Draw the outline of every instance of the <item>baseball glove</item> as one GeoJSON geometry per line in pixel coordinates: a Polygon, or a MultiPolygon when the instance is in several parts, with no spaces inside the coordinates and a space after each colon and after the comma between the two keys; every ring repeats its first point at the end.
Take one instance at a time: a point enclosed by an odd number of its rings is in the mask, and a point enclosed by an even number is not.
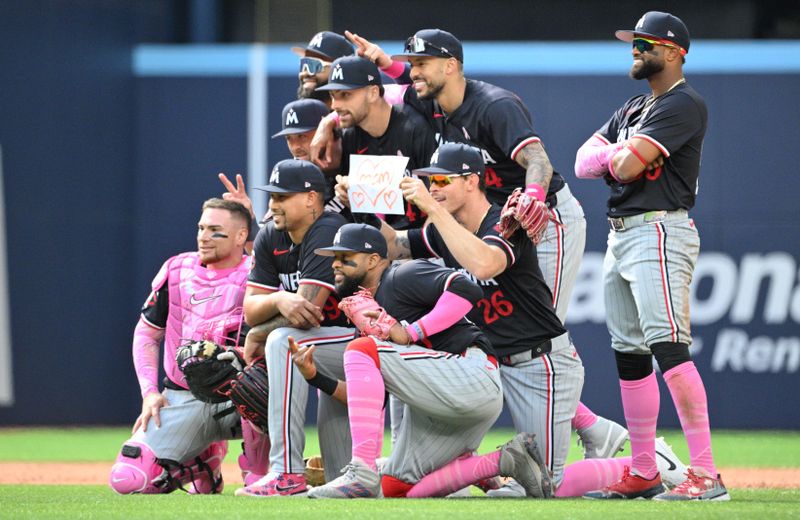
{"type": "Polygon", "coordinates": [[[342,299],[338,306],[346,315],[351,323],[361,332],[362,336],[375,336],[381,339],[388,339],[390,328],[398,322],[384,310],[374,298],[371,292],[367,289],[361,287],[361,290],[351,296],[342,299]],[[368,317],[363,314],[368,311],[375,311],[379,314],[378,318],[368,317]]]}
{"type": "Polygon", "coordinates": [[[228,400],[226,393],[229,389],[231,381],[236,378],[244,365],[241,353],[234,348],[229,348],[207,340],[197,340],[189,343],[179,348],[176,354],[176,362],[184,374],[190,391],[198,400],[209,403],[220,403],[228,400]]]}
{"type": "Polygon", "coordinates": [[[234,404],[241,417],[248,420],[259,430],[263,433],[268,433],[268,416],[269,382],[266,364],[263,358],[259,358],[251,364],[245,367],[231,383],[227,395],[234,404]]]}
{"type": "Polygon", "coordinates": [[[324,464],[321,456],[315,456],[305,459],[306,466],[304,471],[306,482],[307,484],[315,487],[323,485],[326,483],[324,475],[324,464]]]}
{"type": "Polygon", "coordinates": [[[508,198],[502,210],[498,227],[504,238],[508,239],[520,228],[524,229],[533,243],[538,244],[541,240],[549,221],[549,212],[545,203],[523,192],[521,188],[516,188],[508,198]]]}

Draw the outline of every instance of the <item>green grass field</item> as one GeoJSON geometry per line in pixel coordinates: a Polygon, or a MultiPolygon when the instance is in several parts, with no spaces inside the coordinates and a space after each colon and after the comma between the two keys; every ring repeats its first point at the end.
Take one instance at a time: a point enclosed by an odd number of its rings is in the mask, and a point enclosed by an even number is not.
{"type": "MultiPolygon", "coordinates": [[[[105,486],[58,486],[8,485],[0,486],[0,518],[215,518],[307,518],[324,515],[326,519],[355,517],[374,518],[438,518],[449,516],[454,518],[529,517],[544,519],[619,517],[654,518],[658,516],[705,518],[783,518],[800,517],[800,489],[733,489],[731,503],[713,503],[670,504],[640,501],[608,503],[578,499],[564,500],[489,500],[477,497],[468,499],[311,501],[306,499],[272,499],[264,500],[239,498],[232,496],[239,483],[232,482],[227,485],[222,496],[189,496],[181,492],[156,496],[117,496],[105,486]]],[[[0,462],[18,461],[107,462],[110,466],[121,444],[128,436],[128,431],[118,428],[76,428],[72,429],[0,429],[0,462]]],[[[800,432],[751,432],[717,431],[714,438],[715,457],[724,474],[725,467],[800,467],[800,432]]],[[[493,430],[481,446],[481,452],[489,451],[512,436],[510,430],[493,430]]],[[[679,432],[663,432],[679,456],[687,461],[687,450],[679,432]]],[[[307,454],[317,453],[316,437],[310,429],[306,449],[307,454]]],[[[234,462],[239,450],[233,442],[227,461],[234,462]]],[[[569,460],[580,459],[580,449],[574,445],[569,460]]]]}

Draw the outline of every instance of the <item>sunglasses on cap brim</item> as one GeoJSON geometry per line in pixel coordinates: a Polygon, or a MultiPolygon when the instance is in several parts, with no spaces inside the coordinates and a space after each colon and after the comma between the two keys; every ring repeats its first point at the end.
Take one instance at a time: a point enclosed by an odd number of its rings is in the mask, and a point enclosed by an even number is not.
{"type": "Polygon", "coordinates": [[[330,63],[324,61],[316,58],[306,57],[300,58],[300,73],[304,72],[311,75],[314,75],[320,72],[326,67],[330,65],[330,63]]]}
{"type": "Polygon", "coordinates": [[[444,48],[433,44],[423,39],[413,35],[412,37],[408,38],[405,44],[405,53],[420,53],[431,54],[429,49],[433,49],[449,57],[455,58],[451,52],[444,48]]]}
{"type": "Polygon", "coordinates": [[[632,47],[636,49],[641,53],[649,52],[653,50],[655,45],[659,45],[676,49],[683,55],[687,53],[685,49],[671,42],[663,40],[654,40],[641,37],[637,37],[632,40],[632,47]]]}

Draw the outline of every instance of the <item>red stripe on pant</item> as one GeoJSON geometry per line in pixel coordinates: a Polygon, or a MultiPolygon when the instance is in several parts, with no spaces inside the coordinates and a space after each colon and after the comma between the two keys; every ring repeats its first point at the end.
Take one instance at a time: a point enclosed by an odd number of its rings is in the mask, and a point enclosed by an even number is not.
{"type": "Polygon", "coordinates": [[[659,238],[658,245],[660,270],[666,311],[671,330],[671,342],[678,342],[673,310],[671,304],[670,291],[668,279],[668,274],[666,271],[666,234],[663,228],[663,224],[657,223],[656,226],[659,238]]]}

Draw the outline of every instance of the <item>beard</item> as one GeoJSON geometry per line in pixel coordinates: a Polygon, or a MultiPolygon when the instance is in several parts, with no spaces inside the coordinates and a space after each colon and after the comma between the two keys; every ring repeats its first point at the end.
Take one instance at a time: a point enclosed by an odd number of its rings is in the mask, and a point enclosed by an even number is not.
{"type": "Polygon", "coordinates": [[[418,93],[418,98],[422,100],[431,100],[436,98],[440,94],[444,87],[444,84],[432,85],[428,84],[428,91],[423,95],[418,93]]]}
{"type": "MultiPolygon", "coordinates": [[[[297,96],[298,99],[315,99],[323,102],[327,104],[330,100],[330,95],[328,91],[318,91],[317,88],[310,90],[304,88],[302,82],[298,85],[297,96]]],[[[317,87],[324,85],[318,84],[317,87]]]]}
{"type": "Polygon", "coordinates": [[[356,293],[363,284],[363,282],[366,276],[366,272],[358,276],[352,277],[344,276],[343,281],[335,286],[337,294],[340,299],[351,296],[356,293]]]}
{"type": "Polygon", "coordinates": [[[663,61],[649,60],[643,60],[640,62],[642,66],[636,67],[636,61],[630,71],[629,76],[635,80],[647,79],[653,75],[663,71],[664,67],[663,61]]]}

